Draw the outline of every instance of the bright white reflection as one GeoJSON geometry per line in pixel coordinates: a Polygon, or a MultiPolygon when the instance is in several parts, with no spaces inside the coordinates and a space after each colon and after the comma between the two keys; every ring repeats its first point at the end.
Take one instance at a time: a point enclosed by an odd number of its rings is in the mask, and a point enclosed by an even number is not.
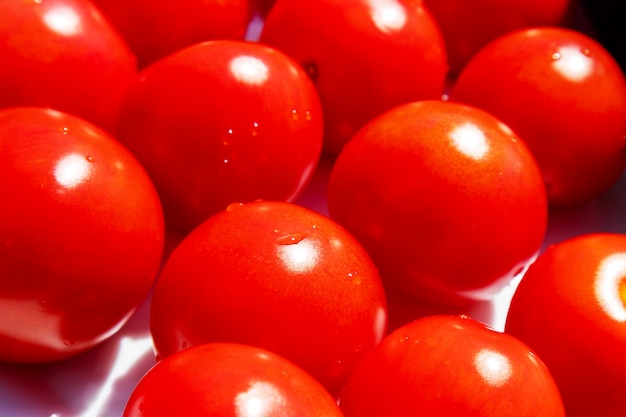
{"type": "Polygon", "coordinates": [[[293,244],[279,244],[277,247],[277,253],[283,264],[286,268],[295,273],[304,273],[313,269],[318,262],[319,256],[319,250],[316,244],[313,240],[305,238],[293,244]]]}
{"type": "Polygon", "coordinates": [[[592,67],[592,61],[589,57],[589,51],[575,47],[562,47],[552,55],[555,68],[566,78],[572,81],[580,81],[587,77],[591,73],[592,67]]]}
{"type": "Polygon", "coordinates": [[[384,33],[391,33],[399,30],[403,28],[407,19],[407,15],[404,6],[396,0],[370,0],[368,1],[371,11],[371,17],[376,27],[384,33]]]}
{"type": "Polygon", "coordinates": [[[470,123],[466,123],[454,129],[450,134],[453,143],[457,150],[469,157],[478,160],[482,158],[489,150],[489,146],[486,138],[482,130],[476,126],[470,123]]]}
{"type": "Polygon", "coordinates": [[[99,417],[104,415],[103,412],[105,406],[113,393],[113,389],[116,382],[127,374],[137,363],[143,356],[152,352],[152,341],[151,337],[131,338],[133,337],[125,336],[120,339],[118,353],[105,382],[100,386],[97,397],[91,401],[89,408],[82,413],[79,417],[99,417]]]}
{"type": "Polygon", "coordinates": [[[287,404],[285,399],[277,388],[271,384],[266,382],[256,381],[250,384],[250,388],[246,391],[239,394],[235,397],[235,408],[237,417],[263,417],[275,415],[277,407],[283,407],[287,404]]]}
{"type": "Polygon", "coordinates": [[[53,8],[44,14],[43,19],[48,28],[57,33],[64,36],[70,36],[78,33],[81,29],[81,19],[72,8],[62,6],[53,8]]]}
{"type": "Polygon", "coordinates": [[[76,153],[72,153],[61,158],[56,164],[54,171],[55,178],[60,185],[67,188],[74,188],[87,179],[91,173],[92,167],[92,162],[89,161],[87,157],[76,153]]]}
{"type": "Polygon", "coordinates": [[[626,308],[620,292],[620,285],[626,277],[626,253],[618,253],[605,258],[600,265],[596,273],[596,278],[594,284],[594,289],[595,295],[601,307],[608,316],[619,322],[626,322],[626,308]]]}
{"type": "Polygon", "coordinates": [[[263,84],[267,79],[269,70],[265,63],[261,60],[255,57],[242,55],[231,60],[230,65],[230,70],[237,80],[249,84],[263,84]]]}
{"type": "Polygon", "coordinates": [[[488,385],[499,387],[505,384],[512,375],[512,368],[510,362],[507,357],[495,351],[488,349],[481,349],[476,355],[474,359],[474,365],[477,371],[488,385]]]}

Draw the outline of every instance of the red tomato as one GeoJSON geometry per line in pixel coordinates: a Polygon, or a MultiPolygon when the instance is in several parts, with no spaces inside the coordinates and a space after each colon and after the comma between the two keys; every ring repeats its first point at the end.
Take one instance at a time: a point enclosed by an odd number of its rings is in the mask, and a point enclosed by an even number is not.
{"type": "Polygon", "coordinates": [[[0,196],[0,318],[0,360],[19,362],[47,362],[65,358],[87,350],[116,331],[148,294],[160,265],[164,241],[163,219],[158,196],[146,173],[133,156],[113,138],[86,121],[64,113],[40,108],[13,108],[0,111],[0,196]]]}
{"type": "Polygon", "coordinates": [[[503,416],[532,417],[540,416],[565,417],[563,405],[556,385],[545,365],[530,349],[516,338],[493,330],[467,317],[442,315],[418,319],[394,331],[367,355],[351,376],[339,399],[340,406],[346,417],[456,416],[499,417],[503,416]]]}
{"type": "Polygon", "coordinates": [[[523,340],[542,358],[554,377],[562,394],[568,417],[614,417],[626,415],[626,404],[624,394],[626,383],[626,359],[623,354],[626,340],[626,235],[597,233],[576,236],[549,247],[528,270],[513,297],[506,323],[505,331],[523,340]]]}
{"type": "Polygon", "coordinates": [[[304,71],[282,53],[260,44],[240,41],[217,40],[198,44],[162,59],[143,70],[125,100],[117,132],[119,139],[134,152],[152,177],[161,196],[168,226],[185,233],[234,201],[252,201],[258,199],[293,201],[309,181],[319,160],[323,138],[322,116],[317,92],[304,71]]]}
{"type": "Polygon", "coordinates": [[[279,202],[255,202],[244,204],[233,204],[226,210],[212,217],[189,234],[173,252],[156,284],[151,305],[151,330],[157,354],[163,358],[187,347],[209,342],[234,342],[254,345],[274,351],[299,365],[321,381],[331,392],[336,393],[358,361],[383,338],[386,328],[386,300],[377,270],[366,252],[350,234],[327,217],[294,204],[279,202]]]}
{"type": "Polygon", "coordinates": [[[190,348],[169,357],[155,365],[141,380],[132,393],[124,411],[123,417],[169,417],[174,416],[197,417],[225,417],[240,416],[244,417],[264,416],[339,417],[343,416],[332,396],[311,376],[289,361],[271,352],[251,346],[223,343],[214,343],[190,348]]]}
{"type": "Polygon", "coordinates": [[[92,0],[121,33],[137,56],[142,68],[158,59],[185,47],[204,41],[216,39],[243,39],[251,16],[249,0],[182,0],[172,1],[132,0],[92,0]]]}
{"type": "Polygon", "coordinates": [[[547,188],[549,203],[554,206],[573,205],[590,201],[611,187],[620,176],[626,162],[626,82],[618,64],[600,44],[582,33],[558,28],[540,28],[518,31],[498,38],[478,53],[463,70],[451,92],[451,99],[477,106],[493,114],[512,128],[525,142],[539,163],[547,188]]]}
{"type": "Polygon", "coordinates": [[[499,36],[511,31],[527,27],[546,26],[563,26],[572,24],[576,4],[576,0],[509,0],[505,1],[497,0],[423,0],[426,6],[437,20],[445,39],[450,68],[450,72],[453,77],[459,73],[470,58],[489,42],[499,36]]]}
{"type": "Polygon", "coordinates": [[[374,116],[397,105],[421,99],[439,99],[443,94],[448,67],[443,39],[437,24],[428,11],[423,8],[421,0],[321,0],[313,1],[291,0],[277,0],[266,18],[260,40],[286,52],[308,70],[315,83],[323,105],[325,126],[325,151],[335,156],[355,132],[374,116]]]}
{"type": "Polygon", "coordinates": [[[547,206],[545,192],[538,169],[528,150],[512,131],[494,117],[476,108],[442,101],[423,101],[400,106],[371,121],[346,146],[334,165],[329,182],[328,201],[330,216],[353,233],[365,247],[379,268],[384,281],[416,297],[439,304],[490,298],[499,291],[534,258],[542,243],[546,231],[547,206]]]}
{"type": "Polygon", "coordinates": [[[50,107],[79,116],[109,131],[114,129],[122,97],[136,75],[136,60],[126,43],[90,2],[83,0],[0,0],[0,107],[25,106],[35,106],[50,107]]]}

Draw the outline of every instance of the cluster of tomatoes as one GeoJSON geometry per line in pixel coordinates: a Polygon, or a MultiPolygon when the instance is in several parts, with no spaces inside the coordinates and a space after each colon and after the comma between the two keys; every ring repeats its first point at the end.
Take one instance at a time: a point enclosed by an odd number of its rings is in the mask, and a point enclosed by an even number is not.
{"type": "Polygon", "coordinates": [[[0,361],[22,364],[50,363],[82,354],[117,333],[146,297],[150,297],[150,331],[157,360],[130,395],[123,416],[404,416],[413,415],[617,417],[626,414],[626,361],[620,351],[626,346],[626,235],[608,232],[581,235],[544,247],[551,211],[592,203],[615,185],[626,167],[626,80],[619,64],[581,17],[581,5],[575,0],[512,1],[422,0],[177,0],[0,0],[0,335],[0,361]],[[502,331],[462,313],[518,283],[502,331]],[[300,198],[324,165],[328,170],[316,200],[306,204],[300,198]]]}

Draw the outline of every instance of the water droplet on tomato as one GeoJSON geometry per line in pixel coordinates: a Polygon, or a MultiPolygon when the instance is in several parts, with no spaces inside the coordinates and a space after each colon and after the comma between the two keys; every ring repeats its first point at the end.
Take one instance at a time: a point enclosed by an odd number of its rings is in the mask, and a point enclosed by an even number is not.
{"type": "Polygon", "coordinates": [[[356,286],[360,285],[362,282],[362,280],[357,271],[353,271],[353,272],[348,273],[348,277],[351,279],[351,283],[356,286]]]}
{"type": "Polygon", "coordinates": [[[89,155],[88,154],[85,158],[87,161],[93,163],[95,161],[93,157],[89,155]]]}
{"type": "Polygon", "coordinates": [[[299,115],[297,110],[296,109],[292,109],[291,111],[293,120],[299,120],[299,115]]]}
{"type": "Polygon", "coordinates": [[[552,60],[556,61],[560,59],[561,58],[561,54],[558,52],[554,52],[551,56],[552,60]]]}
{"type": "Polygon", "coordinates": [[[331,376],[332,375],[340,375],[344,373],[345,371],[345,367],[346,367],[342,360],[339,359],[334,362],[330,371],[331,376]]]}
{"type": "Polygon", "coordinates": [[[243,207],[244,204],[240,202],[234,202],[236,203],[232,203],[227,206],[226,209],[227,212],[231,212],[240,208],[243,207]]]}
{"type": "Polygon", "coordinates": [[[310,110],[306,110],[305,113],[305,120],[309,121],[312,120],[312,115],[310,110]]]}
{"type": "Polygon", "coordinates": [[[281,236],[277,238],[276,237],[275,243],[279,245],[289,245],[296,244],[300,242],[309,236],[309,232],[302,232],[298,233],[292,233],[281,236]]]}
{"type": "Polygon", "coordinates": [[[582,48],[581,51],[582,54],[589,57],[591,54],[589,49],[587,48],[582,48]]]}
{"type": "Polygon", "coordinates": [[[251,131],[251,135],[253,136],[257,136],[259,132],[258,133],[259,124],[257,122],[253,122],[253,125],[251,131]]]}
{"type": "Polygon", "coordinates": [[[67,135],[69,132],[69,128],[67,127],[63,127],[62,129],[62,133],[65,135],[67,135]]]}

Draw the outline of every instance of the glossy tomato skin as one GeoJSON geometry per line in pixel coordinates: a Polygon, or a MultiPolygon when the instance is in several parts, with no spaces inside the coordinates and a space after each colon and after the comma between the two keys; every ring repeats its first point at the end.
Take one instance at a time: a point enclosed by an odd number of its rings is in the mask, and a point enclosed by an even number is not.
{"type": "Polygon", "coordinates": [[[139,67],[141,68],[173,52],[200,42],[216,39],[243,39],[251,16],[249,0],[194,0],[162,1],[91,0],[120,32],[138,58],[139,67]]]}
{"type": "Polygon", "coordinates": [[[527,346],[512,336],[492,330],[481,323],[464,316],[437,315],[419,319],[405,325],[390,334],[364,358],[351,376],[339,399],[340,406],[346,417],[359,416],[453,416],[511,416],[522,417],[543,416],[564,417],[565,413],[557,387],[546,366],[527,346]]]}
{"type": "Polygon", "coordinates": [[[595,416],[602,417],[625,415],[624,388],[626,381],[626,362],[623,352],[626,341],[626,272],[626,236],[612,233],[595,233],[577,236],[550,246],[527,271],[513,297],[504,331],[517,337],[529,345],[542,358],[557,382],[569,417],[595,416]]]}
{"type": "Polygon", "coordinates": [[[440,99],[443,93],[448,66],[443,40],[438,25],[419,0],[379,1],[357,0],[322,0],[318,1],[278,0],[273,6],[265,21],[260,40],[276,47],[295,59],[308,70],[314,80],[323,105],[325,125],[325,152],[336,156],[357,130],[373,117],[399,104],[424,99],[440,99]]]}
{"type": "Polygon", "coordinates": [[[350,372],[363,355],[381,340],[386,330],[386,300],[377,269],[361,245],[344,229],[323,215],[288,202],[258,202],[231,205],[227,210],[215,215],[190,233],[173,252],[157,282],[152,300],[150,325],[156,353],[163,358],[187,347],[209,342],[233,342],[255,345],[278,353],[310,372],[332,393],[337,393],[350,372]]]}
{"type": "Polygon", "coordinates": [[[123,417],[165,417],[174,416],[199,417],[266,416],[339,417],[343,416],[332,396],[310,375],[286,359],[266,350],[246,345],[223,343],[212,343],[186,349],[159,362],[142,378],[132,393],[124,411],[123,417]]]}
{"type": "Polygon", "coordinates": [[[546,228],[547,208],[545,192],[537,166],[528,150],[513,132],[493,116],[476,108],[442,101],[423,101],[400,106],[371,121],[348,143],[334,165],[329,181],[328,202],[330,216],[354,234],[367,250],[380,270],[382,279],[388,284],[416,297],[437,304],[455,304],[490,298],[533,260],[543,240],[546,228]]]}
{"type": "Polygon", "coordinates": [[[424,0],[425,5],[431,12],[437,21],[444,37],[450,70],[450,74],[452,78],[457,76],[471,57],[492,40],[511,31],[528,27],[547,26],[569,26],[573,24],[576,1],[569,0],[514,0],[505,2],[497,0],[424,0]]]}
{"type": "Polygon", "coordinates": [[[133,156],[113,138],[90,123],[71,115],[41,108],[13,108],[0,111],[0,196],[0,317],[0,360],[27,363],[49,362],[65,358],[87,350],[115,332],[148,294],[160,266],[164,232],[163,217],[157,193],[145,172],[133,156]]]}
{"type": "Polygon", "coordinates": [[[85,0],[38,0],[26,1],[0,0],[0,37],[0,107],[25,106],[36,106],[49,107],[79,116],[111,132],[115,127],[122,97],[136,75],[137,70],[135,58],[125,41],[91,3],[85,0]]]}
{"type": "Polygon", "coordinates": [[[548,192],[549,203],[554,206],[569,206],[585,203],[600,195],[615,183],[623,171],[626,160],[625,144],[626,134],[626,82],[619,66],[604,48],[590,37],[575,31],[559,28],[537,28],[517,31],[494,40],[473,58],[460,75],[450,94],[451,100],[467,103],[481,108],[493,114],[511,127],[525,142],[539,163],[548,192]]]}
{"type": "Polygon", "coordinates": [[[198,44],[162,59],[142,71],[125,100],[116,136],[134,152],[152,177],[162,198],[168,228],[184,234],[212,215],[226,208],[231,202],[261,199],[292,201],[299,195],[312,176],[321,154],[323,125],[319,99],[314,87],[303,70],[281,52],[259,44],[240,41],[217,40],[198,44]]]}

